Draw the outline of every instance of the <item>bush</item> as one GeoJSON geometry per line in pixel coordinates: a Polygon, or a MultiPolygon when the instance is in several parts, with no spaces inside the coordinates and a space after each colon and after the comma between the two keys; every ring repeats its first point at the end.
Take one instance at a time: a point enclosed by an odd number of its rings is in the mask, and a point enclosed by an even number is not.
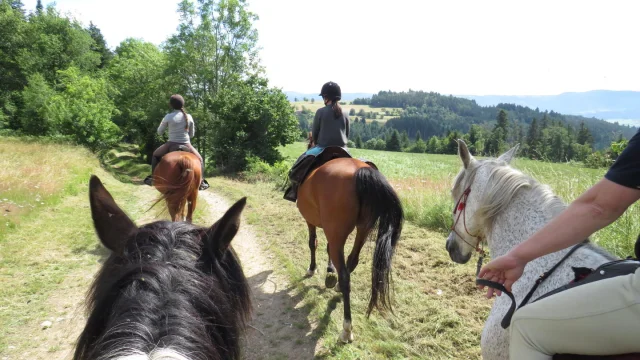
{"type": "Polygon", "coordinates": [[[585,166],[592,168],[606,168],[611,166],[613,162],[608,154],[604,154],[600,152],[591,153],[586,159],[585,162],[585,166]]]}
{"type": "Polygon", "coordinates": [[[356,146],[356,145],[353,141],[349,140],[348,139],[347,147],[350,148],[355,148],[356,146]]]}
{"type": "Polygon", "coordinates": [[[291,164],[286,161],[280,161],[273,164],[275,165],[270,165],[256,156],[252,156],[247,159],[247,169],[241,174],[245,179],[252,182],[273,182],[279,190],[284,190],[287,184],[288,175],[291,164]]]}
{"type": "Polygon", "coordinates": [[[427,145],[425,142],[420,139],[421,140],[417,140],[414,144],[409,150],[409,152],[416,153],[423,153],[426,151],[427,145]]]}

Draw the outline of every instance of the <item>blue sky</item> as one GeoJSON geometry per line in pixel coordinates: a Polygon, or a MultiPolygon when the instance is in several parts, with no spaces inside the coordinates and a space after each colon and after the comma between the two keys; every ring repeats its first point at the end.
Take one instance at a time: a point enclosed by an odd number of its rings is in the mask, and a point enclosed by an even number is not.
{"type": "MultiPolygon", "coordinates": [[[[544,95],[599,89],[640,91],[640,49],[637,45],[640,23],[637,19],[640,2],[612,0],[520,0],[516,1],[410,0],[379,1],[375,0],[251,0],[250,9],[261,17],[256,26],[259,32],[262,62],[272,85],[291,91],[316,92],[325,81],[337,81],[345,92],[376,92],[380,90],[422,90],[456,94],[544,95]]],[[[87,25],[92,20],[101,30],[112,48],[127,37],[135,37],[159,44],[176,30],[178,17],[175,11],[178,0],[57,0],[57,7],[64,12],[68,12],[87,25]]],[[[36,0],[23,0],[27,9],[34,9],[36,0]]]]}

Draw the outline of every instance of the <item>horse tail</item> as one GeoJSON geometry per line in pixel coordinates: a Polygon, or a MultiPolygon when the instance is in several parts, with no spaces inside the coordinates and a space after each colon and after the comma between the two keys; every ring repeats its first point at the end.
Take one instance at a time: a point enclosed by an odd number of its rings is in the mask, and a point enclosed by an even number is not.
{"type": "Polygon", "coordinates": [[[391,268],[394,251],[400,236],[404,219],[404,215],[401,203],[395,191],[382,174],[377,170],[371,167],[362,167],[355,172],[356,184],[356,191],[360,205],[359,222],[364,221],[368,229],[373,230],[377,225],[377,234],[372,266],[372,281],[371,296],[367,312],[368,317],[374,308],[381,312],[388,310],[392,312],[390,297],[391,268]]]}
{"type": "Polygon", "coordinates": [[[176,166],[179,171],[176,175],[177,179],[167,179],[167,185],[163,186],[163,192],[161,196],[154,205],[161,201],[165,201],[169,208],[172,204],[177,205],[176,210],[176,214],[184,214],[189,195],[198,190],[201,180],[201,176],[200,161],[191,154],[182,154],[176,162],[176,166]]]}

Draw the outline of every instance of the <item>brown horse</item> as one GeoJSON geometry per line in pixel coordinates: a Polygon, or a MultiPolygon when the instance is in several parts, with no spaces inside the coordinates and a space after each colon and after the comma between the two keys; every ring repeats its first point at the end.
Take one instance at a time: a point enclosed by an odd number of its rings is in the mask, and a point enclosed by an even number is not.
{"type": "MultiPolygon", "coordinates": [[[[392,257],[401,232],[404,218],[402,206],[396,193],[381,173],[362,161],[350,158],[338,158],[329,161],[310,172],[306,179],[299,187],[297,202],[298,209],[308,224],[311,261],[307,275],[312,277],[316,272],[316,250],[317,246],[316,227],[322,228],[328,241],[327,248],[329,259],[325,284],[329,288],[333,288],[336,283],[335,273],[337,272],[340,290],[344,299],[344,311],[343,330],[340,336],[342,342],[353,342],[350,302],[350,274],[357,267],[360,251],[371,232],[377,227],[376,241],[372,267],[372,279],[371,296],[368,307],[367,317],[375,307],[381,312],[391,309],[389,290],[392,257]],[[357,228],[355,243],[345,264],[344,249],[347,237],[357,228]]],[[[310,137],[309,148],[314,145],[310,137]]]]}
{"type": "Polygon", "coordinates": [[[186,221],[192,222],[192,217],[196,206],[199,188],[201,182],[202,176],[200,161],[198,157],[190,152],[180,151],[176,151],[165,154],[154,170],[154,187],[162,194],[157,203],[165,199],[172,221],[180,221],[185,220],[184,210],[187,209],[186,221]]]}

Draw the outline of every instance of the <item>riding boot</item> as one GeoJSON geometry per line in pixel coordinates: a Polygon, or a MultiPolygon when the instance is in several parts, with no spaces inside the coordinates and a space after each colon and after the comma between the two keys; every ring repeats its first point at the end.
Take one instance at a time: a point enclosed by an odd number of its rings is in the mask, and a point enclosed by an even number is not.
{"type": "Polygon", "coordinates": [[[144,183],[150,186],[152,186],[153,182],[153,175],[155,168],[159,162],[160,160],[161,159],[155,156],[152,156],[152,161],[151,166],[152,168],[151,175],[147,176],[144,180],[144,183]]]}
{"type": "Polygon", "coordinates": [[[204,160],[202,160],[201,163],[201,169],[202,179],[199,188],[200,191],[208,189],[210,186],[206,179],[204,177],[205,173],[205,169],[204,160]]]}
{"type": "Polygon", "coordinates": [[[284,199],[294,202],[296,202],[297,198],[297,193],[299,185],[303,182],[311,166],[315,163],[316,157],[311,155],[302,155],[296,162],[290,171],[289,174],[290,187],[285,191],[284,199]]]}

